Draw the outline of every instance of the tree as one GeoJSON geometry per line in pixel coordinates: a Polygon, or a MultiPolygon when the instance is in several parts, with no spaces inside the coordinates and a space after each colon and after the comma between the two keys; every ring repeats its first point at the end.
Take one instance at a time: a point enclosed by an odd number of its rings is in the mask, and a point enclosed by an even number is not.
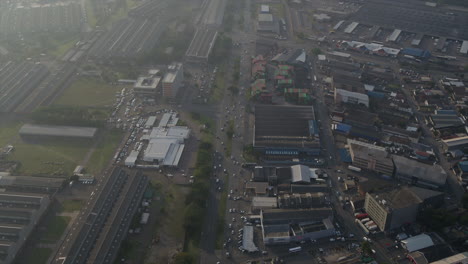
{"type": "Polygon", "coordinates": [[[361,247],[363,254],[364,255],[368,255],[368,256],[372,254],[372,249],[370,243],[368,241],[364,241],[363,243],[362,241],[361,247]]]}
{"type": "Polygon", "coordinates": [[[461,200],[462,206],[463,208],[468,209],[468,193],[464,193],[464,195],[463,195],[461,200]]]}
{"type": "Polygon", "coordinates": [[[312,51],[313,54],[317,56],[317,55],[322,54],[323,54],[323,53],[320,48],[313,48],[312,51]]]}
{"type": "Polygon", "coordinates": [[[189,253],[185,252],[180,252],[175,256],[174,263],[177,264],[190,264],[195,263],[195,259],[193,255],[189,253]]]}

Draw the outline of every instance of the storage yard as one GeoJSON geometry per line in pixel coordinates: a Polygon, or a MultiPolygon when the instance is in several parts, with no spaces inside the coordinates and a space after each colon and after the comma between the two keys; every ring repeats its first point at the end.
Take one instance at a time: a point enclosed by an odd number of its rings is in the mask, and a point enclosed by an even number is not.
{"type": "Polygon", "coordinates": [[[35,5],[28,7],[12,7],[0,10],[0,34],[12,34],[34,32],[78,32],[81,27],[82,20],[81,5],[77,3],[69,3],[65,4],[61,3],[59,4],[35,5]]]}
{"type": "Polygon", "coordinates": [[[102,60],[114,58],[130,59],[134,59],[150,51],[154,48],[158,40],[164,29],[164,27],[161,21],[146,19],[141,19],[127,18],[117,22],[112,28],[111,30],[102,35],[90,50],[89,57],[98,60],[102,60]]]}

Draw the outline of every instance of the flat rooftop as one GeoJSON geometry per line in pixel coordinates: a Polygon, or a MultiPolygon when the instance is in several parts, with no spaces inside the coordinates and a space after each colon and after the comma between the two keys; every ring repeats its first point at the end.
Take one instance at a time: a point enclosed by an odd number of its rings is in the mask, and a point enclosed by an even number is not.
{"type": "Polygon", "coordinates": [[[309,121],[315,119],[313,106],[286,106],[264,105],[257,105],[255,108],[255,146],[275,145],[273,141],[279,143],[283,143],[292,147],[304,146],[304,140],[310,139],[310,132],[309,121]],[[262,141],[271,141],[268,142],[262,143],[262,141]]]}
{"type": "Polygon", "coordinates": [[[423,202],[423,200],[417,195],[413,192],[407,187],[401,187],[403,188],[394,189],[389,191],[383,192],[370,193],[370,195],[382,205],[386,207],[390,211],[393,209],[405,208],[406,207],[423,202]]]}
{"type": "Polygon", "coordinates": [[[32,136],[40,136],[63,137],[67,137],[88,138],[93,138],[96,134],[98,128],[90,127],[64,126],[42,125],[24,124],[19,131],[19,135],[32,136]]]}
{"type": "Polygon", "coordinates": [[[410,175],[411,177],[415,177],[419,179],[439,185],[439,186],[444,185],[447,179],[447,174],[441,166],[436,164],[434,165],[430,165],[426,164],[413,160],[404,157],[393,155],[393,161],[395,165],[396,171],[397,174],[410,175]]]}
{"type": "Polygon", "coordinates": [[[206,28],[204,29],[197,29],[195,34],[186,53],[186,57],[194,57],[198,58],[207,59],[211,50],[214,45],[217,35],[217,31],[214,29],[206,28]]]}

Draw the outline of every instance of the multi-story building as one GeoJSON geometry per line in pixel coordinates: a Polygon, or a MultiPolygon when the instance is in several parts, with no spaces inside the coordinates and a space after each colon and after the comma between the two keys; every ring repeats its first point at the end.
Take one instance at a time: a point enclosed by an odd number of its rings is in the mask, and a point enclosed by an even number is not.
{"type": "Polygon", "coordinates": [[[384,147],[374,145],[359,141],[348,139],[348,143],[353,166],[377,172],[386,175],[392,176],[394,171],[394,166],[391,157],[390,153],[387,152],[384,147]]]}
{"type": "Polygon", "coordinates": [[[169,65],[166,73],[162,81],[162,93],[163,97],[165,97],[172,98],[176,96],[178,91],[183,85],[184,78],[183,69],[183,64],[181,63],[174,63],[170,65],[169,65]]]}
{"type": "Polygon", "coordinates": [[[439,192],[415,187],[406,187],[375,193],[366,193],[364,208],[369,215],[369,216],[377,225],[379,229],[383,231],[395,229],[406,223],[411,223],[415,221],[420,209],[428,207],[431,202],[440,205],[440,200],[441,198],[443,203],[443,194],[439,192]]]}

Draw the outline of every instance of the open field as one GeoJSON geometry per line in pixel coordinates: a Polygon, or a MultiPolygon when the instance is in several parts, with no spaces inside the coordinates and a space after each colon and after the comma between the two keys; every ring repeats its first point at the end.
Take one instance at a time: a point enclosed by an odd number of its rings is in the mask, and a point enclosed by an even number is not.
{"type": "Polygon", "coordinates": [[[90,147],[92,143],[76,141],[56,140],[52,142],[44,142],[40,144],[33,144],[25,142],[18,137],[16,141],[12,142],[15,148],[14,152],[7,159],[14,161],[19,161],[21,164],[16,172],[25,175],[42,175],[62,177],[72,176],[71,175],[74,169],[84,156],[90,147]]]}
{"type": "Polygon", "coordinates": [[[94,78],[80,78],[72,83],[55,102],[56,105],[81,106],[111,106],[114,101],[115,94],[119,89],[118,87],[110,85],[101,80],[94,78]]]}
{"type": "Polygon", "coordinates": [[[105,135],[99,143],[93,153],[91,157],[86,166],[88,171],[95,174],[100,173],[101,170],[104,169],[107,164],[115,153],[116,149],[122,138],[123,134],[121,131],[112,131],[105,134],[105,135]]]}
{"type": "Polygon", "coordinates": [[[4,123],[0,124],[0,147],[4,147],[6,144],[10,144],[17,136],[22,123],[18,122],[6,122],[8,123],[4,123]]]}
{"type": "Polygon", "coordinates": [[[61,211],[66,212],[70,212],[79,211],[83,205],[84,203],[84,201],[83,200],[71,199],[69,200],[65,200],[62,202],[61,203],[62,208],[61,211]]]}
{"type": "Polygon", "coordinates": [[[47,242],[55,242],[59,240],[66,228],[70,220],[70,217],[66,216],[55,216],[51,221],[47,223],[47,226],[45,232],[41,238],[42,241],[47,242]]]}
{"type": "Polygon", "coordinates": [[[26,263],[45,264],[46,264],[48,259],[52,252],[52,249],[48,248],[34,248],[26,259],[27,261],[26,263]]]}

